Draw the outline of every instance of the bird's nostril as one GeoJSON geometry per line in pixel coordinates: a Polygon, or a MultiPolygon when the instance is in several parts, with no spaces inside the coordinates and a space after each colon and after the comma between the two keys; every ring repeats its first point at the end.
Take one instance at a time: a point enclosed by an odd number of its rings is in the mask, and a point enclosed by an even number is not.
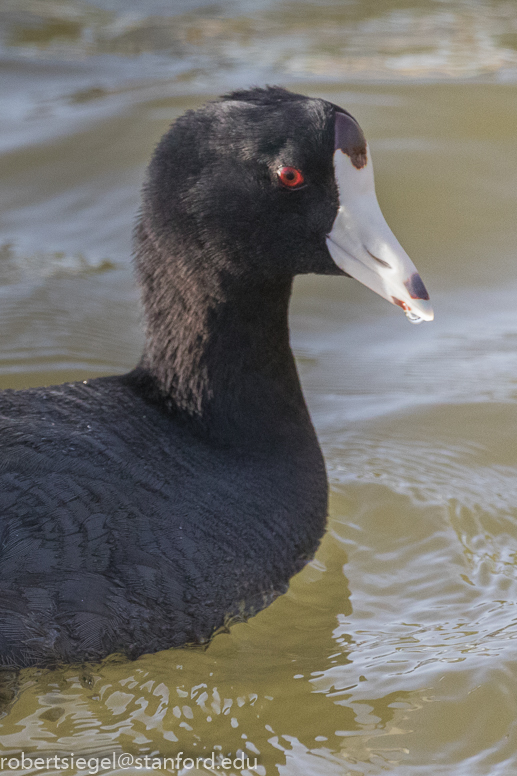
{"type": "Polygon", "coordinates": [[[392,268],[390,264],[384,260],[378,257],[371,253],[366,246],[363,246],[369,255],[376,261],[381,265],[385,267],[390,269],[392,268]]]}

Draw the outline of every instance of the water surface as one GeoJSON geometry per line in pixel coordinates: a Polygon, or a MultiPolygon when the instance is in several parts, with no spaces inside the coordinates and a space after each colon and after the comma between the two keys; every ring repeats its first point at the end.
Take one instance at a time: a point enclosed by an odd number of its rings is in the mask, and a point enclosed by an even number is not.
{"type": "Polygon", "coordinates": [[[142,342],[137,296],[130,272],[130,238],[144,167],[156,141],[177,115],[228,89],[255,83],[275,82],[343,105],[359,119],[371,143],[380,202],[390,225],[421,271],[434,303],[435,323],[411,327],[399,311],[350,279],[298,278],[291,313],[292,338],[308,402],[326,457],[332,488],[329,529],[315,560],[294,579],[288,593],[255,618],[217,636],[207,650],[174,650],[127,662],[22,673],[17,694],[0,721],[1,753],[178,753],[245,752],[260,762],[258,773],[289,775],[506,776],[517,769],[517,450],[517,265],[517,12],[513,4],[493,2],[181,2],[1,0],[0,386],[18,388],[129,370],[138,358],[142,342]]]}

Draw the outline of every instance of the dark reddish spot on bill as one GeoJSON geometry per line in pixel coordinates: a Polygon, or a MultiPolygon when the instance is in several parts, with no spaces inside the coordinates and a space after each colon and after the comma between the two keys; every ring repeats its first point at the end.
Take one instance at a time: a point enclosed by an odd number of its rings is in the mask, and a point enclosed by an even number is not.
{"type": "Polygon", "coordinates": [[[359,169],[366,165],[367,159],[366,139],[358,123],[352,116],[341,109],[340,111],[336,110],[335,115],[335,150],[339,149],[349,156],[354,166],[359,169]]]}
{"type": "Polygon", "coordinates": [[[410,277],[404,284],[408,291],[411,298],[416,299],[429,300],[429,296],[427,291],[419,274],[415,272],[410,277]]]}
{"type": "Polygon", "coordinates": [[[406,312],[410,311],[410,308],[407,304],[407,303],[403,301],[392,296],[392,300],[394,304],[400,307],[406,312]]]}

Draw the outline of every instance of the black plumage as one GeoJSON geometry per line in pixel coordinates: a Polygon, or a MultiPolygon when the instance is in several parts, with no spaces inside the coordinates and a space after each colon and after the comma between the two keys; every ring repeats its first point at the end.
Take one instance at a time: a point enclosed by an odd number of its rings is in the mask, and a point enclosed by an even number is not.
{"type": "Polygon", "coordinates": [[[225,621],[257,612],[286,589],[289,580],[315,552],[325,528],[328,492],[323,458],[303,398],[289,341],[288,306],[293,277],[299,273],[341,274],[324,245],[339,206],[333,167],[335,106],[272,87],[235,93],[182,116],[159,143],[149,168],[135,239],[136,272],[142,291],[147,330],[145,351],[137,368],[127,375],[0,394],[0,664],[17,666],[100,659],[116,650],[130,656],[208,639],[225,621]],[[277,171],[283,164],[302,170],[307,183],[292,191],[279,183],[277,171]]]}

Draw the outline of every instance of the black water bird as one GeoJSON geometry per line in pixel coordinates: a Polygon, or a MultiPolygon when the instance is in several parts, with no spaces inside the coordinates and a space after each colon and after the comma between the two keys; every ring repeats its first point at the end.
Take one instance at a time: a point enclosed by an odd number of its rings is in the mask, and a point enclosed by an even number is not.
{"type": "Polygon", "coordinates": [[[135,239],[136,272],[142,291],[147,328],[145,351],[139,364],[130,374],[0,394],[0,665],[17,667],[99,659],[118,651],[130,657],[174,646],[207,641],[224,622],[259,611],[287,588],[288,580],[314,555],[326,526],[327,486],[324,462],[301,390],[288,336],[288,303],[295,274],[353,275],[414,317],[432,319],[427,294],[416,270],[386,225],[375,198],[370,154],[360,127],[346,111],[324,100],[306,98],[275,87],[233,93],[179,118],[160,142],[149,167],[135,239]]]}

